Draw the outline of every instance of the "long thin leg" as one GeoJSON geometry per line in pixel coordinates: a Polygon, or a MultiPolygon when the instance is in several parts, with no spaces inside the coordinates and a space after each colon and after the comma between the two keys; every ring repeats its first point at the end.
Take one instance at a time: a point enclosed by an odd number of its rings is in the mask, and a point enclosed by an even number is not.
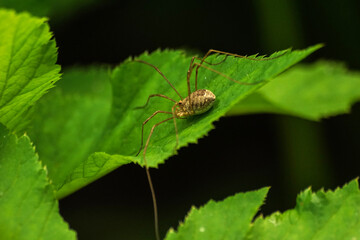
{"type": "MultiPolygon", "coordinates": [[[[202,64],[206,61],[204,60],[213,52],[218,50],[209,49],[211,50],[208,50],[208,51],[201,60],[200,64],[202,64]]],[[[197,90],[197,86],[198,72],[199,66],[196,67],[195,82],[195,90],[197,90]]],[[[226,61],[224,60],[227,58],[224,58],[223,61],[220,62],[226,61]]],[[[224,55],[228,56],[227,54],[224,55]]]]}
{"type": "MultiPolygon", "coordinates": [[[[284,53],[278,56],[270,58],[253,58],[245,56],[227,52],[211,49],[204,55],[204,56],[201,60],[200,65],[197,64],[195,78],[195,90],[197,90],[197,86],[198,70],[202,65],[204,62],[207,63],[205,60],[207,57],[213,53],[223,54],[227,56],[233,56],[235,57],[247,59],[257,61],[263,61],[272,60],[280,57],[287,53],[287,52],[284,53]]],[[[225,61],[226,58],[221,61],[221,62],[225,61]]],[[[217,64],[212,64],[212,65],[216,65],[217,64]]],[[[220,63],[216,63],[218,64],[220,63]]],[[[236,83],[236,80],[235,81],[236,83]]]]}
{"type": "MultiPolygon", "coordinates": [[[[189,105],[192,109],[193,106],[191,102],[192,102],[191,95],[191,90],[190,79],[193,69],[195,65],[194,64],[194,60],[196,59],[206,63],[210,65],[216,65],[222,63],[224,60],[225,62],[226,57],[221,61],[218,63],[213,64],[204,60],[204,59],[199,58],[194,56],[194,57],[191,58],[190,64],[189,68],[187,72],[187,87],[188,91],[189,105]]],[[[195,80],[195,90],[197,90],[197,80],[195,80]]]]}
{"type": "Polygon", "coordinates": [[[139,59],[135,59],[134,61],[146,64],[146,65],[150,66],[156,70],[167,82],[174,90],[180,98],[181,100],[183,99],[180,94],[167,78],[165,76],[157,67],[145,61],[139,59]]]}
{"type": "Polygon", "coordinates": [[[165,122],[174,118],[175,117],[171,117],[171,118],[166,119],[154,125],[153,126],[148,137],[144,150],[143,155],[144,162],[147,176],[151,192],[153,202],[154,216],[154,223],[156,238],[158,240],[160,240],[159,230],[158,223],[158,214],[156,198],[155,191],[152,182],[149,170],[146,159],[146,153],[149,142],[155,128],[156,127],[165,122]]]}
{"type": "Polygon", "coordinates": [[[149,102],[150,98],[155,97],[161,97],[169,100],[174,102],[175,104],[176,102],[176,101],[167,96],[160,94],[153,94],[149,96],[145,105],[134,108],[135,109],[141,109],[146,107],[149,102]]]}
{"type": "Polygon", "coordinates": [[[220,61],[216,63],[211,63],[207,61],[204,60],[202,59],[204,58],[194,57],[194,58],[201,61],[203,60],[204,61],[202,62],[210,65],[218,65],[222,63],[227,59],[228,55],[225,55],[224,59],[223,59],[220,61]]]}
{"type": "Polygon", "coordinates": [[[211,49],[205,54],[205,55],[202,59],[204,60],[210,55],[213,53],[223,54],[225,55],[232,56],[236,57],[241,58],[252,60],[259,61],[265,61],[275,59],[280,57],[287,53],[288,52],[285,52],[282,54],[278,56],[269,58],[253,58],[242,55],[227,52],[211,49]]]}
{"type": "Polygon", "coordinates": [[[192,104],[191,93],[190,79],[193,69],[194,64],[193,66],[193,64],[196,57],[192,57],[191,59],[189,68],[187,72],[187,87],[188,91],[189,105],[192,109],[193,106],[192,104]]]}
{"type": "Polygon", "coordinates": [[[175,152],[179,144],[179,140],[177,127],[176,120],[175,109],[177,105],[178,104],[174,104],[174,106],[172,108],[172,113],[173,117],[174,125],[176,136],[176,144],[174,150],[175,152]]]}
{"type": "MultiPolygon", "coordinates": [[[[189,104],[190,107],[194,107],[193,106],[191,103],[191,88],[190,81],[191,75],[195,65],[194,62],[195,59],[200,60],[205,63],[211,65],[216,65],[220,64],[226,60],[227,56],[227,54],[224,59],[217,63],[212,63],[205,61],[205,60],[198,57],[192,57],[191,59],[189,68],[187,74],[187,86],[188,90],[189,104]]],[[[197,89],[197,76],[196,74],[195,83],[195,92],[197,89]]]]}
{"type": "Polygon", "coordinates": [[[172,114],[173,116],[175,115],[171,112],[163,111],[159,110],[155,112],[151,115],[151,116],[144,121],[142,125],[141,141],[141,145],[139,150],[136,155],[137,157],[139,153],[140,153],[143,146],[143,138],[144,126],[148,121],[159,113],[161,113],[172,114]]]}
{"type": "Polygon", "coordinates": [[[243,82],[238,81],[218,71],[207,66],[199,64],[200,63],[195,63],[193,64],[199,66],[197,67],[202,67],[213,72],[218,74],[236,83],[243,85],[255,85],[260,83],[264,81],[263,80],[261,81],[251,83],[243,82]]]}
{"type": "MultiPolygon", "coordinates": [[[[196,57],[192,57],[191,59],[189,68],[187,72],[187,81],[188,95],[189,99],[190,97],[191,92],[190,79],[193,69],[193,65],[194,66],[193,64],[195,59],[196,59],[196,57]]],[[[190,102],[190,107],[191,105],[191,100],[190,102]]]]}
{"type": "MultiPolygon", "coordinates": [[[[227,54],[224,59],[217,63],[211,63],[204,60],[204,58],[194,57],[193,56],[190,62],[190,65],[187,74],[187,81],[188,91],[188,95],[189,97],[191,93],[190,80],[191,75],[194,67],[194,61],[195,59],[199,60],[203,63],[205,63],[211,65],[216,65],[220,64],[226,60],[227,56],[227,54]]],[[[195,86],[195,92],[197,89],[197,73],[196,71],[195,86]]],[[[192,106],[190,97],[189,98],[190,106],[192,106]]]]}

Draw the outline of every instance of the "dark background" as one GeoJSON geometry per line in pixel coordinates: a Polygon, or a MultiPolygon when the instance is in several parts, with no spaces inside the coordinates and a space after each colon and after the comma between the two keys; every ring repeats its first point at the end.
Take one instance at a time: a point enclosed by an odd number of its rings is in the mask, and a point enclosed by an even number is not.
{"type": "MultiPolygon", "coordinates": [[[[99,63],[118,64],[126,58],[159,48],[181,48],[193,53],[204,53],[211,48],[246,55],[257,53],[266,54],[291,47],[302,48],[318,43],[325,43],[325,47],[304,61],[311,62],[321,58],[344,61],[353,71],[360,68],[359,48],[360,4],[359,0],[345,1],[276,0],[242,1],[194,1],[187,0],[179,1],[152,0],[126,1],[105,0],[82,6],[74,11],[50,15],[50,24],[59,48],[59,62],[66,71],[66,67],[99,63]]],[[[235,193],[272,186],[261,212],[266,215],[278,210],[282,211],[294,207],[297,193],[309,186],[316,190],[322,187],[334,189],[359,176],[360,170],[359,137],[360,104],[353,106],[352,113],[325,119],[319,122],[311,122],[291,117],[274,115],[254,115],[223,118],[215,124],[215,128],[197,144],[181,149],[178,155],[170,158],[156,170],[151,171],[157,194],[160,222],[160,230],[162,237],[170,227],[177,227],[192,205],[201,206],[211,199],[220,200],[235,193]]],[[[154,239],[152,201],[144,169],[134,164],[122,167],[83,189],[60,201],[60,212],[73,229],[77,231],[79,239],[154,239]]]]}

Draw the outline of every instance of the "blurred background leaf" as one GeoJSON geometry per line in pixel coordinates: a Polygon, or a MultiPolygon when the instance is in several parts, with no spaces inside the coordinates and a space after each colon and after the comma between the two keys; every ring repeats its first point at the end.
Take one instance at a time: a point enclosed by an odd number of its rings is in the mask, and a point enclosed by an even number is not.
{"type": "Polygon", "coordinates": [[[279,76],[261,89],[240,102],[226,114],[230,116],[239,114],[260,113],[271,113],[289,115],[315,121],[333,116],[350,112],[352,104],[360,100],[360,73],[357,71],[350,71],[341,63],[322,61],[311,64],[301,64],[297,65],[285,73],[279,76]]]}

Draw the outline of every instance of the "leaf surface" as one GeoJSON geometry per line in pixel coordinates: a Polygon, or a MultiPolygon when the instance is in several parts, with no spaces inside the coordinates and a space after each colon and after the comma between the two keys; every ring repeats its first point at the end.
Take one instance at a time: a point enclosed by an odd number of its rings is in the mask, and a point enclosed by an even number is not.
{"type": "Polygon", "coordinates": [[[266,218],[259,217],[255,222],[253,227],[248,234],[246,239],[262,239],[267,240],[274,239],[307,239],[312,240],[345,239],[360,239],[360,193],[357,179],[353,181],[341,188],[334,191],[327,191],[321,190],[315,193],[308,189],[301,193],[297,198],[297,203],[295,208],[282,213],[277,212],[266,218]]]}
{"type": "Polygon", "coordinates": [[[111,90],[109,80],[108,67],[87,68],[78,68],[68,69],[57,87],[49,94],[44,97],[35,108],[33,122],[33,127],[29,129],[29,133],[32,137],[37,146],[38,151],[44,160],[43,161],[48,168],[49,174],[57,189],[61,188],[61,192],[56,194],[59,196],[65,195],[89,183],[123,164],[129,163],[131,161],[126,157],[111,155],[101,152],[95,153],[99,148],[103,139],[102,135],[107,122],[111,107],[111,90]]]}
{"type": "Polygon", "coordinates": [[[0,239],[36,240],[39,239],[57,239],[61,240],[76,239],[76,233],[70,230],[59,214],[58,203],[54,196],[54,190],[48,181],[46,169],[41,164],[28,137],[24,136],[18,138],[14,135],[8,133],[4,126],[0,124],[0,224],[0,239]]]}
{"type": "MultiPolygon", "coordinates": [[[[149,105],[143,109],[134,108],[144,105],[149,95],[159,93],[179,101],[179,96],[153,68],[141,63],[128,60],[111,71],[109,80],[108,70],[96,69],[65,71],[64,78],[59,85],[59,90],[49,95],[39,105],[30,135],[38,147],[38,150],[49,169],[49,175],[59,191],[58,197],[62,197],[100,177],[119,166],[127,163],[134,162],[144,166],[143,155],[136,156],[141,144],[141,127],[143,122],[157,110],[170,111],[174,103],[166,99],[156,98],[151,99],[149,105]],[[98,75],[93,72],[100,71],[98,75]]],[[[282,56],[272,60],[260,61],[229,57],[219,65],[213,66],[216,70],[226,74],[241,82],[262,82],[255,85],[240,85],[206,69],[199,69],[199,88],[205,88],[213,91],[217,99],[212,109],[204,114],[186,119],[178,119],[177,124],[179,132],[180,147],[195,142],[213,128],[212,123],[222,116],[237,102],[260,87],[273,77],[305,57],[320,47],[319,45],[304,50],[278,52],[273,56],[282,56]]],[[[141,55],[139,58],[158,67],[177,89],[183,98],[187,96],[186,74],[191,58],[178,51],[165,50],[141,55]]],[[[173,121],[168,121],[156,128],[148,146],[147,159],[149,167],[155,167],[173,154],[176,141],[173,121]]],[[[172,117],[168,114],[158,114],[146,124],[144,132],[144,145],[152,125],[169,117],[172,117]]],[[[206,60],[216,63],[223,60],[225,56],[217,56],[213,55],[206,60]]],[[[192,92],[194,90],[192,77],[192,92]]]]}
{"type": "Polygon", "coordinates": [[[197,240],[215,240],[219,239],[226,240],[244,239],[244,238],[251,227],[251,222],[265,198],[269,188],[262,188],[260,190],[237,194],[227,198],[221,202],[209,201],[205,206],[198,208],[193,207],[186,218],[184,223],[181,222],[176,232],[171,228],[167,233],[166,240],[188,240],[192,239],[197,240]]]}
{"type": "MultiPolygon", "coordinates": [[[[177,101],[181,100],[174,91],[156,71],[147,65],[131,61],[126,61],[115,69],[112,73],[111,81],[113,89],[113,106],[104,143],[102,149],[109,154],[120,153],[124,155],[134,156],[140,147],[141,125],[156,110],[171,111],[174,102],[160,98],[152,98],[149,104],[145,109],[134,110],[135,107],[144,105],[149,95],[159,93],[166,95],[177,101]]],[[[216,95],[216,100],[212,109],[202,115],[176,120],[179,132],[179,146],[184,146],[195,142],[213,128],[212,123],[224,115],[238,101],[258,89],[269,80],[320,47],[315,46],[307,49],[288,52],[281,57],[266,61],[257,61],[246,59],[229,57],[222,63],[213,67],[218,71],[224,73],[241,82],[262,82],[255,85],[239,85],[219,75],[206,69],[200,69],[198,83],[198,89],[208,89],[216,95]]],[[[183,98],[187,96],[186,74],[191,59],[178,51],[157,51],[149,55],[145,54],[139,58],[158,67],[176,88],[183,98]]],[[[175,142],[175,132],[173,123],[169,121],[156,128],[149,145],[147,153],[148,166],[155,167],[174,153],[175,142]]],[[[159,114],[147,123],[144,134],[145,140],[149,134],[151,126],[158,122],[172,116],[167,114],[159,114]]],[[[213,55],[206,60],[213,63],[221,62],[225,57],[213,55]]],[[[140,154],[135,161],[143,165],[143,158],[140,154]]],[[[194,79],[191,78],[191,90],[194,91],[194,79]]],[[[273,56],[279,56],[285,52],[278,52],[273,56]]]]}
{"type": "Polygon", "coordinates": [[[348,71],[342,64],[328,61],[320,61],[313,64],[307,64],[297,65],[288,71],[279,76],[258,91],[248,96],[232,108],[227,115],[233,115],[255,113],[274,113],[290,115],[316,121],[327,117],[350,112],[352,104],[360,100],[360,73],[355,71],[348,71]]]}
{"type": "Polygon", "coordinates": [[[295,208],[282,213],[277,212],[267,217],[260,216],[252,223],[252,219],[262,203],[267,192],[266,188],[255,191],[237,194],[220,202],[211,201],[199,209],[193,208],[185,219],[184,223],[181,222],[176,232],[172,228],[167,232],[166,240],[178,240],[185,239],[190,240],[215,239],[230,240],[234,239],[241,240],[247,240],[258,239],[267,240],[290,239],[328,240],[329,239],[360,239],[360,193],[357,180],[353,180],[342,188],[334,191],[327,191],[321,190],[313,193],[310,188],[306,190],[298,195],[295,208]]]}
{"type": "Polygon", "coordinates": [[[24,116],[32,105],[43,95],[47,92],[60,77],[60,66],[56,65],[57,55],[57,51],[55,41],[50,39],[52,36],[45,18],[39,18],[31,17],[28,13],[17,14],[13,11],[0,9],[0,122],[12,130],[17,130],[24,125],[23,120],[24,116]]]}

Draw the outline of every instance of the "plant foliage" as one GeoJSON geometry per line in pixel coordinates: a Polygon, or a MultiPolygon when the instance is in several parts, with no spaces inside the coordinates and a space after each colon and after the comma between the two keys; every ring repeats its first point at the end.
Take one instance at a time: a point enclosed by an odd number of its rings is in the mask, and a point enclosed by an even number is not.
{"type": "Polygon", "coordinates": [[[342,188],[334,191],[327,191],[321,190],[315,193],[308,189],[298,195],[295,208],[282,213],[277,212],[265,218],[261,216],[252,221],[267,193],[267,189],[244,193],[240,193],[228,198],[221,202],[217,202],[211,201],[204,206],[198,209],[192,208],[185,220],[185,222],[180,224],[177,231],[170,229],[165,239],[168,240],[178,240],[187,239],[200,240],[205,239],[242,240],[261,239],[265,240],[276,239],[309,239],[313,240],[328,239],[360,239],[360,193],[357,179],[353,180],[342,188]]]}
{"type": "MultiPolygon", "coordinates": [[[[152,67],[129,59],[113,69],[103,66],[66,69],[63,78],[58,87],[42,98],[60,77],[60,68],[56,63],[57,55],[56,46],[45,19],[33,17],[26,13],[17,14],[10,10],[0,10],[0,239],[75,239],[76,235],[59,216],[57,198],[64,197],[124,164],[135,163],[144,166],[143,155],[135,156],[140,146],[141,123],[157,110],[171,111],[173,102],[158,98],[151,99],[147,107],[139,110],[135,108],[144,104],[150,94],[160,93],[178,101],[180,97],[152,67]],[[41,163],[28,136],[22,134],[24,129],[28,131],[38,150],[41,163]]],[[[348,111],[352,102],[359,100],[359,73],[349,73],[341,66],[323,62],[312,65],[298,67],[272,81],[274,77],[322,46],[318,45],[302,50],[275,52],[270,60],[260,60],[265,57],[251,56],[259,60],[212,55],[207,60],[215,70],[243,83],[258,83],[252,85],[236,84],[219,74],[200,67],[199,74],[199,88],[210,89],[217,98],[212,110],[202,115],[177,120],[181,147],[196,142],[213,128],[213,123],[232,109],[231,114],[270,112],[294,115],[313,120],[348,111]]],[[[360,197],[358,183],[355,179],[341,189],[326,192],[322,190],[313,193],[309,188],[299,195],[295,209],[252,220],[264,201],[268,188],[237,194],[220,202],[211,201],[202,208],[193,208],[183,224],[175,232],[172,228],[167,235],[168,239],[360,239],[360,197]]],[[[137,57],[158,67],[177,89],[184,99],[187,95],[186,75],[191,58],[180,51],[167,50],[145,53],[137,57]]],[[[157,128],[149,145],[147,156],[149,167],[156,167],[176,152],[174,124],[167,122],[157,128]]],[[[169,116],[158,115],[146,125],[144,137],[148,136],[151,126],[169,116]]],[[[194,91],[194,77],[193,73],[191,90],[194,91]]]]}
{"type": "Polygon", "coordinates": [[[35,18],[26,13],[17,14],[13,11],[0,9],[0,122],[12,130],[19,130],[25,125],[24,118],[29,108],[43,95],[49,90],[60,77],[60,66],[55,64],[57,59],[57,51],[55,41],[50,39],[52,36],[45,18],[35,18]]]}
{"type": "MultiPolygon", "coordinates": [[[[143,165],[143,155],[135,156],[140,147],[141,129],[142,122],[157,110],[171,111],[173,102],[164,99],[152,98],[148,107],[139,110],[134,108],[144,105],[150,94],[160,93],[175,99],[180,100],[173,89],[169,86],[159,73],[147,65],[129,59],[110,72],[106,69],[95,68],[89,69],[75,69],[66,71],[58,90],[53,92],[43,99],[35,111],[36,116],[30,130],[30,135],[37,146],[39,153],[49,170],[49,175],[59,192],[57,197],[62,197],[100,177],[119,166],[126,163],[133,162],[143,165]],[[85,81],[87,86],[85,92],[84,87],[85,81]]],[[[183,120],[178,120],[180,147],[195,142],[213,128],[212,123],[224,115],[237,102],[263,85],[273,77],[320,47],[316,46],[303,50],[277,52],[272,57],[281,56],[272,60],[260,61],[229,57],[222,63],[216,66],[216,70],[228,74],[237,80],[244,82],[262,82],[255,85],[240,85],[206,69],[199,69],[199,88],[205,88],[213,91],[217,98],[215,105],[208,113],[183,120]]],[[[183,98],[187,96],[186,74],[191,58],[178,51],[166,50],[142,55],[139,58],[157,66],[179,91],[183,98]]],[[[175,140],[175,132],[173,122],[169,121],[157,127],[148,147],[147,157],[149,166],[155,167],[169,157],[174,154],[175,140]]],[[[150,120],[145,129],[144,138],[148,136],[151,126],[169,116],[163,116],[159,115],[150,120]]],[[[207,59],[215,63],[221,61],[225,57],[213,55],[207,59]]]]}
{"type": "Polygon", "coordinates": [[[349,112],[352,104],[360,99],[360,73],[355,71],[348,71],[343,64],[327,61],[320,61],[313,64],[303,64],[294,66],[293,68],[277,77],[258,91],[250,95],[236,105],[228,113],[228,115],[246,114],[253,113],[276,113],[290,115],[303,118],[310,120],[315,120],[349,112]]]}
{"type": "Polygon", "coordinates": [[[28,137],[22,135],[19,139],[14,135],[9,133],[4,126],[0,124],[0,224],[0,239],[26,239],[30,240],[35,239],[57,239],[61,240],[76,239],[76,233],[71,231],[58,213],[58,203],[54,196],[54,190],[47,177],[47,172],[45,167],[43,167],[28,137]]]}

